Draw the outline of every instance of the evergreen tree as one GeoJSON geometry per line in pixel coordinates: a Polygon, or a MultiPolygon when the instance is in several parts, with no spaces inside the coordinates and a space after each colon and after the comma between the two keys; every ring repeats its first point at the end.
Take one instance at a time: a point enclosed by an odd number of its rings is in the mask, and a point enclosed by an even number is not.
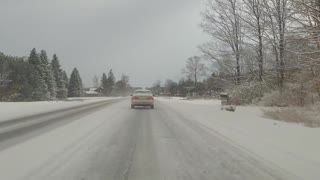
{"type": "Polygon", "coordinates": [[[101,86],[103,90],[103,94],[106,95],[107,95],[108,86],[108,82],[107,77],[105,73],[103,73],[101,80],[101,86]]]}
{"type": "Polygon", "coordinates": [[[79,73],[79,78],[81,91],[81,95],[82,97],[84,92],[82,79],[79,72],[78,75],[79,73]]]}
{"type": "Polygon", "coordinates": [[[33,65],[35,66],[40,65],[40,59],[38,54],[37,53],[36,49],[34,47],[31,51],[29,56],[28,59],[29,64],[33,65]]]}
{"type": "Polygon", "coordinates": [[[106,92],[108,96],[109,95],[111,94],[115,84],[115,77],[113,73],[112,69],[111,69],[108,74],[107,83],[107,88],[106,92]]]}
{"type": "Polygon", "coordinates": [[[8,77],[12,82],[9,85],[8,89],[10,89],[11,93],[11,94],[15,94],[18,96],[15,96],[13,100],[20,100],[18,101],[27,100],[32,100],[32,95],[33,89],[29,81],[30,81],[31,77],[31,73],[33,70],[32,65],[22,59],[20,59],[15,61],[11,61],[10,68],[11,70],[8,77]]]}
{"type": "Polygon", "coordinates": [[[69,79],[67,74],[66,71],[63,71],[62,77],[63,75],[63,81],[64,79],[66,89],[70,88],[69,87],[69,79]]]}
{"type": "Polygon", "coordinates": [[[39,58],[40,56],[40,60],[41,64],[43,64],[48,65],[49,63],[48,57],[46,51],[45,50],[41,50],[40,54],[39,58]]]}
{"type": "Polygon", "coordinates": [[[44,79],[45,75],[45,69],[41,64],[40,58],[36,51],[35,47],[30,53],[28,60],[28,63],[32,66],[32,70],[31,74],[29,78],[29,84],[31,85],[32,89],[32,100],[45,100],[50,97],[49,96],[48,91],[48,87],[44,79]]]}
{"type": "Polygon", "coordinates": [[[56,83],[52,69],[50,65],[49,66],[49,61],[45,50],[42,50],[40,54],[40,58],[41,66],[42,73],[41,73],[44,80],[48,88],[49,93],[50,95],[50,99],[55,99],[57,94],[56,95],[57,90],[56,83]]]}
{"type": "Polygon", "coordinates": [[[57,88],[57,98],[61,99],[65,99],[66,98],[68,93],[66,88],[66,84],[64,80],[63,79],[63,72],[61,68],[60,63],[55,53],[53,56],[53,58],[51,64],[52,69],[54,77],[56,82],[57,88]]]}
{"type": "Polygon", "coordinates": [[[70,78],[70,82],[68,92],[68,96],[71,97],[81,97],[83,94],[82,81],[78,70],[76,69],[78,68],[74,68],[71,74],[70,78]]]}
{"type": "Polygon", "coordinates": [[[47,99],[48,98],[47,93],[47,86],[44,80],[41,76],[39,72],[35,70],[34,70],[31,72],[30,83],[32,87],[32,96],[31,94],[32,100],[38,101],[42,101],[47,99]]]}

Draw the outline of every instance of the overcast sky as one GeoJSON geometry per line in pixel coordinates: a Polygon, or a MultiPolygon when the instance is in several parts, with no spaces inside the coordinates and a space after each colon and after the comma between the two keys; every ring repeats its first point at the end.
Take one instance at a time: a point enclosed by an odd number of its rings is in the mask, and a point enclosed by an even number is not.
{"type": "Polygon", "coordinates": [[[11,55],[20,56],[28,55],[30,50],[34,47],[39,51],[44,48],[50,56],[55,52],[60,59],[62,66],[70,74],[74,66],[78,68],[86,86],[91,86],[93,75],[101,76],[102,72],[107,72],[111,67],[119,80],[122,72],[130,76],[130,83],[134,86],[149,86],[157,80],[163,81],[168,78],[177,80],[184,76],[181,71],[188,57],[198,54],[197,46],[207,41],[208,37],[198,28],[201,21],[200,13],[204,7],[203,0],[0,0],[0,52],[11,55]]]}

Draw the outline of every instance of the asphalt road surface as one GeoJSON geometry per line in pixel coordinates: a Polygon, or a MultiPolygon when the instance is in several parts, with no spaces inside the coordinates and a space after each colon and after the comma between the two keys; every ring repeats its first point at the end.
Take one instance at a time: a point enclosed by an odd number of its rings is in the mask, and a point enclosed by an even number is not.
{"type": "MultiPolygon", "coordinates": [[[[262,158],[258,157],[236,144],[208,128],[166,106],[165,102],[156,102],[155,109],[144,108],[130,109],[130,101],[127,99],[101,105],[94,110],[82,110],[81,117],[89,120],[98,125],[88,130],[82,138],[72,144],[66,149],[33,171],[23,177],[23,179],[46,179],[75,180],[267,180],[294,179],[262,158]]],[[[68,123],[70,127],[79,117],[71,113],[57,119],[69,119],[65,121],[59,121],[59,125],[53,123],[43,126],[31,128],[34,133],[38,127],[37,136],[41,136],[50,130],[63,127],[68,123]],[[71,124],[68,116],[73,116],[71,124]],[[39,131],[45,127],[47,131],[39,131]]],[[[1,145],[3,149],[8,148],[13,144],[18,144],[28,140],[22,132],[16,131],[22,137],[10,135],[16,140],[8,140],[3,136],[1,145]]],[[[54,141],[53,144],[59,145],[59,141],[54,141]]],[[[35,138],[30,134],[28,138],[35,138]]]]}

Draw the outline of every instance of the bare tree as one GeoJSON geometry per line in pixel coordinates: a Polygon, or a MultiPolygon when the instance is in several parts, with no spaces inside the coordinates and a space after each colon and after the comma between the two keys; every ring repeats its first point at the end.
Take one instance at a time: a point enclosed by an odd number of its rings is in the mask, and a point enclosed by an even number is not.
{"type": "Polygon", "coordinates": [[[158,80],[157,81],[153,83],[152,88],[151,88],[153,93],[159,95],[161,92],[161,82],[162,81],[158,80]]]}
{"type": "Polygon", "coordinates": [[[243,10],[245,13],[243,20],[246,28],[248,29],[248,33],[246,34],[246,38],[253,42],[253,48],[256,52],[257,56],[256,57],[258,64],[259,69],[259,73],[258,76],[260,81],[264,80],[263,79],[264,71],[264,55],[263,51],[264,47],[264,38],[266,19],[266,15],[264,9],[264,0],[243,0],[245,8],[243,10]]]}
{"type": "Polygon", "coordinates": [[[206,69],[204,64],[202,63],[201,62],[201,58],[197,56],[196,56],[189,58],[186,63],[186,67],[181,71],[186,74],[187,74],[188,77],[193,79],[195,84],[197,84],[198,80],[198,79],[200,76],[204,76],[205,74],[206,69]]]}
{"type": "Polygon", "coordinates": [[[95,75],[93,78],[93,86],[95,87],[99,87],[100,85],[99,81],[101,81],[98,79],[100,78],[95,75]]]}
{"type": "Polygon", "coordinates": [[[234,84],[240,84],[240,78],[242,83],[254,81],[258,78],[263,83],[252,83],[253,87],[265,84],[271,90],[275,90],[276,86],[280,88],[280,92],[289,94],[290,98],[302,107],[308,102],[318,99],[312,99],[316,93],[320,96],[320,0],[206,0],[208,1],[205,11],[202,13],[203,17],[202,29],[212,37],[212,40],[200,46],[199,48],[203,54],[202,59],[208,59],[213,66],[211,69],[217,76],[212,77],[223,81],[224,85],[228,83],[227,89],[234,88],[234,84]]]}
{"type": "Polygon", "coordinates": [[[240,0],[208,0],[207,7],[203,13],[203,22],[201,26],[203,30],[214,38],[225,44],[229,46],[231,52],[234,57],[236,66],[235,65],[236,72],[236,76],[237,84],[240,84],[241,71],[240,62],[241,52],[243,41],[243,34],[242,30],[243,30],[241,14],[240,10],[241,6],[240,0]]]}
{"type": "Polygon", "coordinates": [[[317,45],[317,49],[320,49],[320,0],[294,0],[296,6],[295,11],[296,9],[297,14],[295,18],[300,25],[303,27],[299,30],[304,34],[308,35],[308,39],[313,43],[317,45]]]}
{"type": "Polygon", "coordinates": [[[177,90],[178,85],[177,83],[170,79],[167,79],[164,84],[164,88],[165,94],[169,95],[172,96],[170,95],[174,95],[176,94],[178,89],[177,90]]]}
{"type": "Polygon", "coordinates": [[[276,68],[278,76],[278,85],[282,88],[284,83],[285,77],[285,66],[286,44],[286,36],[288,32],[288,25],[290,21],[292,14],[293,4],[291,0],[264,0],[264,5],[267,16],[267,26],[268,32],[267,30],[266,36],[268,39],[270,44],[272,45],[276,62],[276,68]]]}
{"type": "Polygon", "coordinates": [[[115,88],[113,93],[115,93],[119,94],[123,96],[128,95],[129,91],[130,91],[129,76],[124,74],[122,74],[121,79],[122,80],[117,81],[115,84],[115,88]]]}
{"type": "Polygon", "coordinates": [[[162,81],[158,80],[157,81],[153,83],[152,87],[161,87],[161,82],[162,81]]]}
{"type": "Polygon", "coordinates": [[[301,25],[296,28],[298,34],[300,34],[301,41],[309,41],[308,45],[303,48],[304,51],[299,54],[303,58],[301,63],[306,70],[307,68],[312,76],[312,83],[314,88],[317,92],[320,97],[320,79],[319,81],[320,75],[320,37],[320,0],[294,0],[296,7],[295,9],[297,13],[295,17],[296,22],[301,25]]]}

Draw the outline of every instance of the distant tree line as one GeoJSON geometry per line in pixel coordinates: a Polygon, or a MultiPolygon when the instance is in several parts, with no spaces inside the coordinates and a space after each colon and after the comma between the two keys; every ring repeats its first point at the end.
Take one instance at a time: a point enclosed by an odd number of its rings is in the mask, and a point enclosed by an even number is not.
{"type": "Polygon", "coordinates": [[[50,61],[45,50],[41,50],[38,54],[35,48],[31,50],[31,51],[28,57],[18,57],[8,56],[0,52],[0,101],[38,101],[64,99],[68,97],[78,97],[83,95],[83,87],[81,78],[78,71],[75,67],[69,79],[69,78],[65,70],[62,69],[57,55],[55,53],[50,61]]]}
{"type": "Polygon", "coordinates": [[[102,95],[107,96],[126,96],[130,94],[132,89],[129,83],[129,76],[122,74],[121,79],[118,81],[116,81],[116,79],[112,69],[108,72],[108,75],[105,74],[107,73],[103,73],[101,78],[100,85],[99,82],[99,78],[96,76],[94,76],[93,81],[94,86],[99,87],[101,90],[102,95]]]}
{"type": "Polygon", "coordinates": [[[161,85],[161,81],[156,81],[152,86],[147,89],[151,90],[155,95],[178,96],[184,97],[188,96],[192,96],[195,92],[197,97],[198,96],[207,97],[209,98],[216,97],[220,94],[219,93],[223,91],[222,87],[224,86],[215,73],[213,73],[207,78],[202,78],[196,82],[192,79],[189,77],[180,79],[179,81],[175,81],[170,79],[168,79],[162,84],[161,85]]]}
{"type": "Polygon", "coordinates": [[[182,69],[182,73],[187,77],[181,79],[177,82],[170,79],[167,79],[163,84],[158,80],[149,88],[154,94],[159,95],[163,94],[169,96],[191,96],[193,95],[207,97],[215,97],[219,95],[219,93],[223,91],[224,85],[222,81],[222,76],[218,75],[214,72],[210,72],[209,69],[200,57],[196,56],[187,59],[186,63],[185,68],[182,69]],[[208,75],[206,74],[211,73],[208,75]]]}

